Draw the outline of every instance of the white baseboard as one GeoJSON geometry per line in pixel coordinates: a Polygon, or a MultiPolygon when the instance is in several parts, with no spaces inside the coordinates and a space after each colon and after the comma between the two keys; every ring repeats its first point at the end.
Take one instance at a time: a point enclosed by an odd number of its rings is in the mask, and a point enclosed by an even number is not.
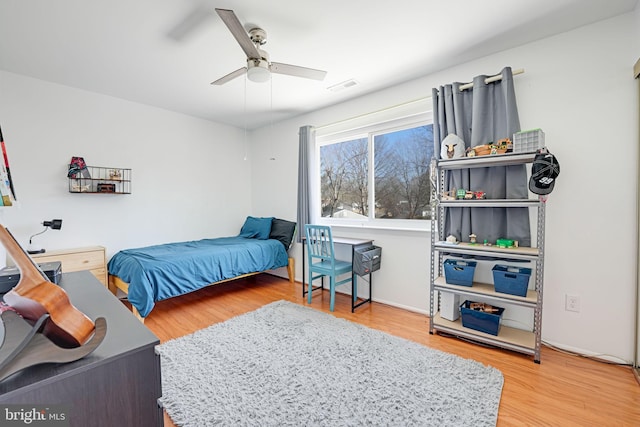
{"type": "Polygon", "coordinates": [[[616,356],[605,354],[597,353],[587,350],[562,344],[549,341],[543,339],[543,344],[547,344],[552,347],[582,356],[590,358],[597,359],[617,364],[628,365],[632,365],[632,362],[621,358],[616,356]]]}
{"type": "Polygon", "coordinates": [[[372,301],[391,306],[402,309],[408,311],[417,313],[422,314],[428,317],[429,315],[429,311],[410,306],[405,305],[392,302],[381,299],[373,298],[372,301]]]}
{"type": "MultiPolygon", "coordinates": [[[[382,299],[377,298],[376,299],[374,295],[373,301],[376,302],[394,307],[421,314],[428,316],[429,315],[429,311],[406,305],[400,304],[382,299]]],[[[336,290],[337,293],[343,293],[341,294],[351,295],[351,290],[350,286],[343,286],[344,290],[339,287],[336,290]]],[[[272,270],[268,273],[275,276],[280,277],[284,279],[288,279],[288,276],[283,276],[277,273],[279,269],[277,270],[272,270]]],[[[362,286],[363,290],[368,291],[368,285],[362,286]]],[[[365,292],[364,298],[368,298],[368,292],[365,292]]],[[[302,282],[296,278],[297,284],[302,282]]],[[[357,292],[361,295],[363,292],[357,292]]],[[[359,291],[361,290],[359,285],[359,291]]]]}

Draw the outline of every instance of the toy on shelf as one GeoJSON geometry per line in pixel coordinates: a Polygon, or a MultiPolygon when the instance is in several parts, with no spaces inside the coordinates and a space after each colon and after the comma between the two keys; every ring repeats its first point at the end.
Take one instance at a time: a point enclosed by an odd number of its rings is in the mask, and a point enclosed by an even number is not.
{"type": "Polygon", "coordinates": [[[475,311],[479,311],[487,313],[495,313],[499,312],[500,309],[489,304],[485,303],[471,302],[468,308],[475,311]]]}
{"type": "Polygon", "coordinates": [[[472,147],[467,150],[467,157],[483,156],[495,154],[502,154],[506,152],[506,148],[502,149],[492,144],[483,144],[472,147]]]}
{"type": "Polygon", "coordinates": [[[470,157],[492,155],[503,154],[513,150],[513,144],[509,138],[504,138],[499,140],[495,143],[491,142],[471,147],[466,150],[466,156],[470,157]]]}
{"type": "Polygon", "coordinates": [[[122,180],[122,174],[120,170],[116,169],[113,169],[109,170],[109,179],[111,180],[115,180],[117,181],[122,180]]]}
{"type": "Polygon", "coordinates": [[[90,190],[90,186],[89,184],[85,185],[81,185],[76,183],[72,183],[71,186],[71,191],[74,192],[89,192],[90,190]]]}
{"type": "Polygon", "coordinates": [[[447,191],[443,192],[441,196],[441,200],[475,200],[486,199],[486,195],[484,191],[474,191],[462,189],[453,189],[455,190],[447,191]]]}
{"type": "Polygon", "coordinates": [[[456,198],[456,190],[450,190],[452,191],[447,191],[443,192],[441,196],[441,200],[455,200],[456,198]]]}
{"type": "Polygon", "coordinates": [[[517,248],[518,246],[518,241],[510,239],[500,238],[496,240],[496,246],[500,248],[517,248]]]}
{"type": "Polygon", "coordinates": [[[451,235],[448,235],[446,239],[446,243],[451,244],[458,244],[457,238],[455,236],[451,235]]]}
{"type": "Polygon", "coordinates": [[[477,242],[477,236],[473,233],[469,235],[470,243],[472,244],[476,244],[477,242]]]}
{"type": "Polygon", "coordinates": [[[498,148],[507,150],[505,151],[507,152],[512,152],[513,150],[513,144],[510,138],[505,138],[498,140],[495,146],[498,148]]]}
{"type": "Polygon", "coordinates": [[[464,157],[465,153],[465,145],[464,141],[455,134],[451,133],[441,142],[441,159],[452,159],[457,158],[464,157]]]}

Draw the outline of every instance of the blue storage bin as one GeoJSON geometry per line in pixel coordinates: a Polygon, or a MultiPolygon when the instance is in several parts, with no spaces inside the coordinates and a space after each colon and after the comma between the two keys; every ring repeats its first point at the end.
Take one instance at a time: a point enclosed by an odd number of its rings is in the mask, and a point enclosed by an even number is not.
{"type": "Polygon", "coordinates": [[[476,304],[470,301],[464,301],[460,307],[462,322],[463,327],[472,329],[489,334],[498,336],[502,315],[504,311],[504,308],[492,306],[498,310],[496,313],[492,313],[475,310],[470,308],[471,304],[476,304]]]}
{"type": "Polygon", "coordinates": [[[477,262],[473,261],[467,261],[447,259],[443,262],[446,283],[464,286],[472,286],[475,269],[477,262]]]}
{"type": "Polygon", "coordinates": [[[495,265],[492,270],[493,274],[495,291],[497,292],[526,297],[528,288],[529,281],[532,271],[530,268],[523,268],[504,265],[495,265]]]}

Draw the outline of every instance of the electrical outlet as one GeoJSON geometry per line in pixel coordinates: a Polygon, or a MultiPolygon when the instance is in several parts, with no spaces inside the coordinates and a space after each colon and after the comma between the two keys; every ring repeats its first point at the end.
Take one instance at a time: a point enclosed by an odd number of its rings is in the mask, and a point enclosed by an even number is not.
{"type": "Polygon", "coordinates": [[[576,312],[580,312],[580,300],[579,296],[566,294],[565,297],[565,310],[568,311],[576,312]]]}

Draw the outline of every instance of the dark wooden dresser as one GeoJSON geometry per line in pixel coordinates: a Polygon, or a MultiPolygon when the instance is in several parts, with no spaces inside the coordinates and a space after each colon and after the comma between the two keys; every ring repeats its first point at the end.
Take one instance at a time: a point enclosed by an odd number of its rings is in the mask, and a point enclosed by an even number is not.
{"type": "Polygon", "coordinates": [[[60,286],[65,289],[72,303],[93,320],[103,316],[107,322],[107,332],[104,340],[94,352],[83,359],[67,364],[45,364],[28,368],[0,382],[0,405],[13,404],[54,405],[68,408],[67,418],[70,426],[87,427],[92,426],[117,427],[163,426],[163,413],[156,400],[162,396],[160,358],[155,353],[155,347],[159,342],[158,338],[150,331],[88,271],[62,274],[60,286]]]}

